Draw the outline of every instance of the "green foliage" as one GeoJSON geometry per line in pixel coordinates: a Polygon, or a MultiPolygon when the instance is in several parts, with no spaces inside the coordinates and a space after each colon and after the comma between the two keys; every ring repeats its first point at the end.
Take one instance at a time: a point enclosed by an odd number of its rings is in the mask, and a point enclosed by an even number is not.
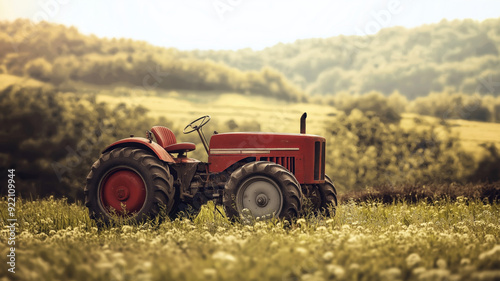
{"type": "Polygon", "coordinates": [[[415,100],[409,101],[397,91],[387,97],[379,92],[374,91],[361,95],[341,92],[331,97],[316,97],[312,100],[318,103],[323,103],[326,101],[337,109],[341,110],[348,114],[355,108],[366,114],[378,116],[383,122],[396,122],[400,120],[402,113],[409,112],[435,117],[446,120],[453,119],[457,119],[472,120],[486,122],[500,122],[500,97],[495,97],[491,95],[480,95],[478,94],[470,95],[462,93],[454,93],[449,89],[442,92],[432,92],[427,96],[415,98],[415,100]]]}
{"type": "Polygon", "coordinates": [[[471,175],[468,180],[473,182],[482,181],[489,181],[491,182],[496,181],[500,181],[500,174],[499,170],[500,164],[500,154],[499,150],[496,145],[489,143],[491,144],[482,144],[482,146],[486,148],[488,154],[481,159],[478,164],[478,169],[477,167],[476,172],[471,175]]]}
{"type": "Polygon", "coordinates": [[[378,91],[388,96],[396,90],[409,99],[427,95],[432,91],[439,92],[450,86],[454,92],[489,94],[498,96],[500,92],[498,86],[492,87],[494,83],[500,81],[499,55],[500,37],[500,18],[481,21],[465,20],[443,21],[410,29],[400,27],[386,28],[375,35],[367,36],[339,36],[327,38],[298,40],[290,44],[280,44],[256,52],[246,49],[235,51],[191,51],[194,57],[202,59],[208,58],[244,70],[254,70],[269,65],[281,72],[310,93],[324,95],[342,92],[359,93],[378,91]]]}
{"type": "Polygon", "coordinates": [[[398,122],[401,118],[400,114],[404,112],[407,104],[407,101],[405,97],[396,92],[387,97],[380,93],[374,91],[363,95],[350,95],[346,93],[341,93],[331,98],[330,103],[332,105],[336,108],[345,112],[346,114],[350,114],[354,109],[358,109],[364,113],[372,116],[375,115],[383,122],[398,122]]]}
{"type": "Polygon", "coordinates": [[[363,113],[355,108],[349,115],[340,114],[332,120],[329,127],[331,135],[327,136],[327,164],[340,190],[357,190],[372,186],[389,184],[438,182],[442,181],[449,182],[465,180],[470,173],[474,173],[476,166],[472,157],[464,152],[457,136],[452,133],[450,128],[444,125],[430,124],[425,128],[403,128],[398,124],[389,124],[381,122],[379,117],[363,113]]]}
{"type": "Polygon", "coordinates": [[[160,89],[211,91],[224,91],[269,96],[291,101],[300,101],[304,99],[303,91],[294,85],[278,71],[266,65],[251,71],[242,71],[232,67],[206,59],[201,60],[174,49],[155,47],[144,42],[121,39],[99,39],[94,36],[87,36],[80,33],[74,28],[44,22],[34,25],[26,20],[17,20],[13,22],[0,22],[0,46],[6,46],[0,49],[0,65],[4,66],[8,73],[20,76],[27,75],[37,79],[68,87],[74,81],[84,82],[97,85],[114,85],[119,83],[144,88],[145,90],[160,89]]]}
{"type": "Polygon", "coordinates": [[[461,119],[474,120],[486,122],[500,122],[500,112],[497,111],[500,109],[500,97],[494,97],[490,95],[483,96],[477,95],[468,95],[460,93],[455,93],[453,94],[446,91],[441,93],[432,93],[429,95],[424,97],[420,97],[411,102],[409,106],[409,111],[423,115],[427,115],[445,119],[461,119]]]}
{"type": "Polygon", "coordinates": [[[94,96],[69,93],[57,93],[39,88],[22,88],[18,86],[11,86],[0,92],[0,122],[5,125],[0,130],[0,168],[4,170],[9,169],[16,169],[17,189],[23,195],[45,196],[49,194],[60,196],[67,196],[73,200],[81,199],[86,176],[92,164],[98,157],[102,149],[116,140],[127,137],[131,134],[145,135],[145,130],[156,124],[170,125],[164,120],[154,120],[146,116],[146,109],[142,107],[128,107],[124,105],[119,105],[113,108],[97,103],[94,96]]]}
{"type": "Polygon", "coordinates": [[[216,91],[227,91],[272,96],[291,101],[298,101],[306,99],[302,89],[313,94],[323,95],[344,92],[355,94],[376,91],[388,96],[396,91],[409,99],[425,96],[432,92],[440,92],[446,89],[467,94],[487,94],[498,96],[499,90],[495,83],[500,81],[499,55],[500,37],[500,19],[491,19],[480,22],[465,20],[444,21],[411,29],[397,27],[384,29],[375,35],[367,36],[340,36],[322,39],[311,39],[299,40],[291,44],[281,44],[259,51],[244,49],[236,51],[180,51],[176,49],[155,47],[143,42],[124,39],[104,39],[80,34],[75,28],[46,23],[34,25],[23,19],[12,22],[0,22],[0,64],[9,74],[26,75],[58,85],[79,81],[99,85],[125,84],[153,89],[216,91]]]}
{"type": "Polygon", "coordinates": [[[30,76],[34,78],[45,82],[49,81],[52,73],[52,65],[48,63],[45,59],[41,58],[38,58],[34,60],[27,63],[25,67],[25,73],[30,76]]]}
{"type": "MultiPolygon", "coordinates": [[[[231,224],[223,217],[206,209],[194,220],[178,219],[160,224],[148,223],[140,225],[119,225],[99,230],[88,217],[85,207],[75,204],[69,204],[63,200],[46,199],[38,201],[18,200],[16,206],[18,222],[16,241],[16,277],[22,280],[285,280],[387,280],[395,279],[414,280],[496,280],[499,276],[498,266],[500,261],[499,236],[500,205],[461,200],[455,202],[435,201],[431,204],[423,202],[415,204],[400,203],[388,205],[372,202],[340,205],[334,218],[311,217],[293,222],[281,221],[257,222],[253,225],[231,224]]],[[[0,251],[6,256],[8,232],[4,231],[0,236],[0,251]]],[[[7,221],[7,201],[3,198],[0,202],[0,220],[7,221]]],[[[13,276],[5,270],[1,270],[0,279],[8,280],[13,276]]]]}

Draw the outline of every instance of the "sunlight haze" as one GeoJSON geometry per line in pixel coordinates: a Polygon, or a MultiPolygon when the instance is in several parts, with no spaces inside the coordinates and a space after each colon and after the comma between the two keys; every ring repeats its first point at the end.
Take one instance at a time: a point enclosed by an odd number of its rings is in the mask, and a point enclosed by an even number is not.
{"type": "Polygon", "coordinates": [[[46,20],[76,27],[85,34],[94,34],[100,37],[122,37],[148,41],[154,45],[184,49],[232,49],[251,48],[257,50],[280,43],[291,43],[298,39],[325,37],[340,35],[359,35],[376,33],[380,28],[394,26],[415,27],[423,24],[436,23],[445,18],[449,20],[470,18],[477,21],[500,16],[500,1],[469,1],[465,0],[453,1],[432,1],[390,0],[364,1],[336,1],[318,0],[314,1],[214,0],[171,1],[139,1],[135,0],[119,1],[29,0],[18,1],[0,1],[0,20],[14,20],[18,18],[27,18],[34,21],[46,20]]]}

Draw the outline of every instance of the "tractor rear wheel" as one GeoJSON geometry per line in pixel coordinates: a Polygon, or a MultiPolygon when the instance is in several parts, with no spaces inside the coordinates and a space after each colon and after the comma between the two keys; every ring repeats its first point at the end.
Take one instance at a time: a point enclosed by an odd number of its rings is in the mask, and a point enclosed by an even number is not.
{"type": "Polygon", "coordinates": [[[225,186],[223,201],[226,213],[228,217],[234,219],[240,217],[242,210],[247,209],[250,211],[253,217],[269,217],[273,216],[281,218],[291,219],[298,216],[301,212],[302,206],[301,200],[302,196],[301,188],[294,176],[287,169],[282,166],[271,162],[259,161],[246,164],[234,171],[225,186]]]}
{"type": "Polygon", "coordinates": [[[100,223],[107,224],[115,218],[128,222],[143,222],[149,218],[153,218],[159,215],[163,207],[166,215],[171,211],[174,201],[174,195],[173,178],[170,173],[168,166],[164,165],[155,155],[143,149],[130,147],[117,148],[103,154],[93,165],[87,177],[87,183],[85,189],[85,203],[89,210],[90,217],[100,223]]]}
{"type": "Polygon", "coordinates": [[[320,211],[324,211],[327,216],[335,216],[336,212],[336,209],[338,205],[337,196],[337,192],[332,180],[326,174],[325,177],[325,183],[318,185],[321,199],[320,211]],[[332,212],[328,212],[329,208],[331,208],[332,212]]]}

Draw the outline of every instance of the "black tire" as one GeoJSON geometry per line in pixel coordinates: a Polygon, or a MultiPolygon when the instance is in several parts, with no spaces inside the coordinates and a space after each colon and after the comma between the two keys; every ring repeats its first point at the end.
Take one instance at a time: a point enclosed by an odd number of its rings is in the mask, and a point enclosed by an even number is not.
{"type": "Polygon", "coordinates": [[[315,184],[311,184],[309,185],[302,185],[302,192],[304,196],[304,198],[303,211],[305,215],[309,214],[311,212],[316,215],[320,212],[321,208],[321,205],[322,201],[319,189],[319,185],[315,184]]]}
{"type": "Polygon", "coordinates": [[[256,205],[252,214],[255,217],[271,217],[273,213],[267,213],[268,209],[279,210],[278,217],[287,219],[289,220],[300,215],[302,208],[302,192],[299,184],[292,173],[282,166],[272,162],[259,161],[246,164],[233,172],[225,186],[223,201],[226,214],[229,218],[234,219],[239,218],[241,212],[244,208],[243,197],[247,189],[255,187],[260,189],[260,191],[252,193],[251,200],[246,198],[245,202],[253,201],[256,205]],[[272,200],[275,207],[280,205],[280,209],[272,206],[266,207],[272,200]],[[269,192],[269,197],[257,192],[269,192]],[[276,199],[282,200],[279,203],[275,203],[276,199]],[[261,198],[266,202],[259,201],[261,198]],[[256,197],[252,197],[255,193],[256,197]]]}
{"type": "Polygon", "coordinates": [[[148,219],[157,217],[163,209],[167,215],[173,207],[175,190],[173,186],[173,178],[169,171],[168,166],[164,165],[156,156],[147,150],[131,147],[123,147],[114,149],[103,154],[93,165],[87,179],[85,190],[85,202],[91,218],[99,223],[109,224],[118,213],[119,218],[126,222],[143,222],[148,219]],[[121,211],[111,206],[119,201],[121,206],[126,206],[130,202],[135,203],[135,209],[128,214],[120,214],[121,211]],[[123,178],[124,174],[132,176],[133,181],[123,178]],[[138,180],[135,185],[133,180],[138,180]]]}
{"type": "Polygon", "coordinates": [[[321,199],[320,211],[325,213],[327,216],[331,216],[329,215],[335,216],[336,212],[336,209],[338,205],[337,196],[337,192],[332,180],[331,180],[329,176],[325,175],[325,183],[323,184],[318,185],[321,199]],[[332,214],[328,211],[331,206],[332,212],[332,214]]]}

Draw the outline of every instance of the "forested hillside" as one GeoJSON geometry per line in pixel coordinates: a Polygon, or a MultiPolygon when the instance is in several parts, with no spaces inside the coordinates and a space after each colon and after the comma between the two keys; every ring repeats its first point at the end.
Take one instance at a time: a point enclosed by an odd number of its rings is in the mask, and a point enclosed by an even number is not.
{"type": "Polygon", "coordinates": [[[118,83],[144,88],[208,91],[230,91],[248,94],[272,96],[291,101],[305,100],[305,93],[328,95],[343,92],[359,94],[375,91],[388,95],[396,91],[411,100],[417,97],[426,96],[431,92],[476,93],[498,96],[500,79],[500,18],[478,22],[470,20],[443,21],[439,23],[410,29],[398,27],[384,29],[372,36],[339,36],[323,39],[311,39],[299,40],[291,44],[279,44],[261,51],[246,49],[235,51],[214,51],[210,50],[182,51],[172,48],[155,47],[145,42],[126,39],[110,39],[80,34],[76,28],[44,23],[33,25],[24,19],[13,22],[0,22],[0,72],[21,76],[26,75],[71,90],[71,80],[100,85],[113,85],[118,83]]]}
{"type": "Polygon", "coordinates": [[[268,67],[263,67],[253,71],[242,71],[232,67],[206,59],[197,59],[173,48],[155,47],[145,42],[126,39],[109,39],[83,35],[76,28],[42,22],[36,26],[25,20],[17,20],[13,22],[0,22],[0,72],[21,76],[27,75],[33,78],[53,84],[60,89],[74,91],[73,81],[83,82],[100,86],[122,84],[147,90],[156,89],[166,89],[206,91],[228,91],[241,93],[271,96],[290,101],[300,101],[303,97],[302,90],[289,82],[280,72],[268,67]]]}
{"type": "Polygon", "coordinates": [[[334,94],[344,91],[351,93],[363,93],[375,90],[387,95],[397,90],[409,99],[428,95],[431,91],[440,92],[447,89],[468,94],[476,93],[499,95],[499,87],[494,82],[500,82],[500,19],[491,19],[481,22],[466,20],[442,21],[438,24],[426,25],[411,29],[399,27],[384,29],[372,36],[340,36],[322,39],[311,39],[299,40],[291,44],[279,44],[261,51],[246,49],[235,51],[195,51],[191,52],[194,57],[202,59],[208,58],[244,70],[256,70],[267,64],[280,71],[295,83],[311,94],[334,94]]]}

